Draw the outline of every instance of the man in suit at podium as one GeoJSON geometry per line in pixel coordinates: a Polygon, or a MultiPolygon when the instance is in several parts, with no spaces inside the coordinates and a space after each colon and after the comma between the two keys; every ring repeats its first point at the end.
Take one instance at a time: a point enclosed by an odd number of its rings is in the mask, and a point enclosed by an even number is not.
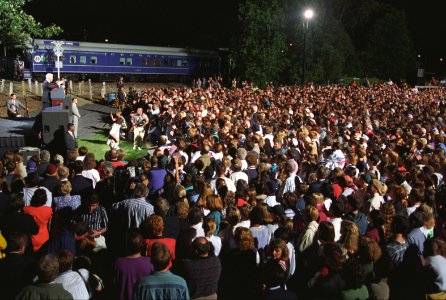
{"type": "Polygon", "coordinates": [[[50,93],[52,89],[58,88],[60,87],[56,84],[52,84],[53,78],[53,74],[47,72],[45,81],[43,82],[42,89],[42,110],[45,110],[46,108],[51,106],[51,98],[50,93]]]}
{"type": "Polygon", "coordinates": [[[68,123],[67,127],[67,131],[64,136],[65,143],[65,147],[67,151],[67,153],[71,151],[77,151],[78,147],[78,144],[74,135],[75,127],[73,123],[68,123]]]}

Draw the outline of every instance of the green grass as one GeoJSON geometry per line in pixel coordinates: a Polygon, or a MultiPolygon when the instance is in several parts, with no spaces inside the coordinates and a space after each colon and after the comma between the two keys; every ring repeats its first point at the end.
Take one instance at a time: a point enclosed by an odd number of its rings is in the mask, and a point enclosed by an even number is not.
{"type": "MultiPolygon", "coordinates": [[[[78,139],[78,143],[79,147],[83,146],[87,147],[89,152],[95,153],[96,160],[104,159],[104,155],[110,148],[106,143],[107,139],[107,135],[103,133],[97,133],[94,137],[86,139],[78,139]]],[[[125,159],[127,161],[143,157],[147,154],[147,148],[142,146],[142,150],[133,150],[133,141],[125,140],[120,140],[120,148],[125,150],[126,154],[125,159]]]]}

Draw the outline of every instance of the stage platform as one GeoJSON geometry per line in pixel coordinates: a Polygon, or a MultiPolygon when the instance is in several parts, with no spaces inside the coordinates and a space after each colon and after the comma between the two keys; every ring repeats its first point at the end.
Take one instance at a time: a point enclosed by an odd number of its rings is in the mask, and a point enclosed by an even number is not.
{"type": "Polygon", "coordinates": [[[34,122],[34,118],[26,118],[11,120],[13,119],[0,118],[0,154],[4,153],[5,151],[12,150],[14,151],[22,147],[29,146],[35,146],[37,139],[32,129],[34,122]]]}

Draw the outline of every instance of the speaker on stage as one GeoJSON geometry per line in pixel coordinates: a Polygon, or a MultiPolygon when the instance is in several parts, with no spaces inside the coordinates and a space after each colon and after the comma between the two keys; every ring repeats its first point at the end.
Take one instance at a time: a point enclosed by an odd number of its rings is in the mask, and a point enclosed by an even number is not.
{"type": "Polygon", "coordinates": [[[69,110],[63,109],[61,110],[48,110],[42,111],[42,124],[43,142],[48,145],[52,142],[59,142],[58,138],[62,137],[61,141],[63,145],[63,138],[64,134],[67,129],[67,125],[70,121],[70,114],[69,110]]]}

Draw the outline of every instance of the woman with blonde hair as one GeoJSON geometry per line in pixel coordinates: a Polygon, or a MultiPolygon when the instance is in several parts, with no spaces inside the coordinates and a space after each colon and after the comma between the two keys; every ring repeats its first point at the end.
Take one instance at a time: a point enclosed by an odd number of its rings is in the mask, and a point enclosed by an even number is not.
{"type": "Polygon", "coordinates": [[[341,223],[341,236],[339,240],[339,243],[345,256],[348,257],[352,256],[357,252],[358,248],[359,230],[356,224],[352,221],[347,220],[343,220],[341,223]]]}
{"type": "Polygon", "coordinates": [[[222,241],[220,237],[219,236],[215,236],[217,225],[216,220],[211,217],[206,217],[203,221],[203,231],[204,229],[206,239],[212,244],[214,250],[214,254],[217,258],[219,256],[222,246],[222,241]]]}
{"type": "Polygon", "coordinates": [[[68,181],[62,181],[59,186],[58,189],[60,196],[54,197],[53,200],[53,208],[55,212],[56,212],[65,207],[70,207],[72,211],[76,210],[81,204],[81,199],[80,195],[70,195],[70,194],[72,190],[72,186],[70,182],[68,181]]]}

